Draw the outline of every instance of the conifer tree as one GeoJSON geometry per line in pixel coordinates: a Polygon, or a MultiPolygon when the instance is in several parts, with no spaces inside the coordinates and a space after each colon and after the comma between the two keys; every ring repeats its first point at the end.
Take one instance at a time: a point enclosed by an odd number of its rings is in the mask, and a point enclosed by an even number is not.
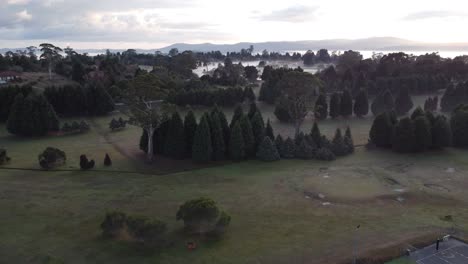
{"type": "Polygon", "coordinates": [[[262,143],[263,139],[265,136],[265,125],[260,113],[258,112],[256,112],[251,120],[252,129],[254,137],[255,143],[255,149],[257,150],[259,145],[262,143]]]}
{"type": "Polygon", "coordinates": [[[368,95],[366,91],[367,90],[361,89],[357,95],[356,98],[354,105],[354,114],[359,117],[362,117],[367,115],[369,111],[369,106],[368,95]]]}
{"type": "Polygon", "coordinates": [[[370,136],[370,141],[378,147],[386,148],[391,146],[391,139],[393,127],[392,121],[390,119],[390,115],[387,113],[382,113],[378,115],[377,115],[372,125],[369,136],[370,136]]]}
{"type": "Polygon", "coordinates": [[[275,142],[274,142],[277,149],[280,154],[281,156],[281,154],[284,150],[284,141],[283,137],[279,134],[278,134],[275,140],[275,142]]]}
{"type": "Polygon", "coordinates": [[[394,99],[390,91],[387,89],[376,97],[371,106],[372,114],[376,115],[380,114],[384,112],[388,112],[393,111],[395,106],[394,103],[394,99]]]}
{"type": "Polygon", "coordinates": [[[225,159],[226,149],[223,132],[219,118],[219,114],[215,114],[211,116],[211,126],[210,124],[211,130],[212,145],[213,151],[213,159],[216,160],[223,160],[225,159]]]}
{"type": "Polygon", "coordinates": [[[254,102],[250,104],[250,106],[248,114],[248,117],[251,121],[252,119],[257,112],[261,112],[258,109],[258,108],[255,102],[254,102]]]}
{"type": "Polygon", "coordinates": [[[341,129],[338,128],[332,141],[332,152],[337,156],[343,156],[347,154],[348,152],[347,147],[345,144],[345,142],[341,132],[341,129]]]}
{"type": "Polygon", "coordinates": [[[413,152],[415,148],[414,149],[415,143],[415,139],[414,122],[410,118],[406,117],[400,120],[395,126],[392,137],[392,146],[393,150],[397,152],[406,153],[413,152]]]}
{"type": "Polygon", "coordinates": [[[232,128],[236,122],[240,120],[243,115],[244,117],[244,113],[241,105],[239,105],[235,108],[233,116],[231,120],[230,126],[231,130],[232,128]]]}
{"type": "Polygon", "coordinates": [[[112,162],[110,156],[106,153],[104,161],[104,165],[107,167],[111,166],[112,164],[112,162]]]}
{"type": "Polygon", "coordinates": [[[413,107],[413,103],[410,95],[409,94],[408,88],[404,87],[402,87],[399,92],[395,100],[395,113],[400,116],[403,115],[407,114],[413,107]]]}
{"type": "Polygon", "coordinates": [[[212,143],[210,131],[210,127],[206,115],[204,115],[201,119],[194,136],[194,141],[192,149],[192,159],[197,162],[207,162],[211,160],[212,156],[212,143]]]}
{"type": "Polygon", "coordinates": [[[198,125],[194,114],[193,111],[190,110],[185,117],[184,121],[184,125],[185,145],[186,145],[185,150],[187,155],[191,156],[194,136],[198,125]]]}
{"type": "Polygon", "coordinates": [[[265,129],[265,135],[269,137],[272,141],[275,137],[274,136],[273,128],[272,128],[270,120],[268,118],[267,123],[265,129]]]}
{"type": "Polygon", "coordinates": [[[314,111],[315,118],[318,119],[323,120],[327,118],[328,114],[328,107],[326,95],[327,94],[321,93],[318,97],[315,104],[314,111]]]}
{"type": "Polygon", "coordinates": [[[329,113],[332,118],[334,119],[338,117],[341,113],[340,106],[341,108],[341,99],[340,94],[335,92],[332,96],[330,102],[330,109],[329,113]]]}
{"type": "Polygon", "coordinates": [[[353,102],[351,94],[349,90],[347,89],[345,89],[342,94],[340,102],[340,114],[344,117],[348,117],[352,115],[353,109],[353,102]]]}
{"type": "Polygon", "coordinates": [[[313,159],[315,156],[315,151],[311,145],[310,147],[310,145],[306,139],[305,138],[296,146],[295,153],[295,157],[301,159],[313,159]]]}
{"type": "Polygon", "coordinates": [[[354,147],[354,142],[352,136],[350,127],[348,126],[345,133],[344,139],[344,143],[346,147],[347,151],[347,155],[348,154],[354,153],[355,148],[354,147]]]}
{"type": "Polygon", "coordinates": [[[322,136],[318,126],[317,122],[314,122],[313,126],[311,130],[311,134],[310,135],[312,139],[316,144],[319,147],[321,147],[322,143],[322,136]]]}
{"type": "Polygon", "coordinates": [[[183,159],[186,155],[186,146],[185,139],[186,141],[184,130],[184,125],[182,120],[178,112],[174,112],[169,122],[169,126],[167,135],[167,139],[165,142],[165,153],[170,157],[177,159],[183,159]]]}
{"type": "Polygon", "coordinates": [[[422,117],[426,116],[426,114],[424,110],[420,107],[418,106],[413,112],[411,115],[411,119],[414,120],[418,117],[422,117]]]}
{"type": "Polygon", "coordinates": [[[255,154],[255,140],[252,128],[252,126],[247,116],[244,115],[240,118],[239,123],[240,124],[242,131],[245,150],[247,157],[253,157],[255,154]]]}
{"type": "Polygon", "coordinates": [[[415,151],[422,152],[427,150],[431,147],[432,143],[432,134],[431,127],[430,123],[426,117],[427,116],[420,116],[415,119],[414,120],[414,126],[415,140],[414,145],[415,151]]]}
{"type": "Polygon", "coordinates": [[[266,161],[275,161],[280,160],[280,156],[276,147],[269,137],[265,136],[260,145],[256,155],[259,160],[266,161]]]}
{"type": "Polygon", "coordinates": [[[452,130],[453,138],[453,147],[468,148],[468,105],[462,104],[455,108],[452,114],[450,121],[450,125],[452,130]]]}
{"type": "Polygon", "coordinates": [[[283,148],[282,149],[280,153],[281,158],[288,159],[292,159],[295,157],[296,151],[296,145],[292,139],[288,137],[284,142],[283,148]]]}
{"type": "Polygon", "coordinates": [[[440,149],[451,146],[452,142],[452,133],[450,125],[446,117],[442,115],[440,115],[435,118],[434,124],[432,128],[432,147],[436,149],[440,149]]]}
{"type": "Polygon", "coordinates": [[[229,148],[230,158],[233,160],[238,161],[243,160],[246,156],[244,145],[243,135],[241,126],[240,125],[240,121],[238,121],[233,127],[230,135],[229,148]]]}

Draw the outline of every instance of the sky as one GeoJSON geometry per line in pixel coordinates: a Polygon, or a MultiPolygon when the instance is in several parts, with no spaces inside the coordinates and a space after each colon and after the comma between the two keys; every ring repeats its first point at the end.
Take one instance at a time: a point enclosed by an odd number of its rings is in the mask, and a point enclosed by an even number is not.
{"type": "Polygon", "coordinates": [[[264,0],[60,0],[0,0],[0,48],[18,48],[48,42],[64,47],[70,46],[76,49],[103,48],[139,48],[148,49],[159,48],[175,43],[223,43],[339,39],[352,39],[374,37],[396,37],[425,42],[468,42],[468,0],[394,0],[390,1],[374,0],[290,0],[284,1],[264,0]]]}

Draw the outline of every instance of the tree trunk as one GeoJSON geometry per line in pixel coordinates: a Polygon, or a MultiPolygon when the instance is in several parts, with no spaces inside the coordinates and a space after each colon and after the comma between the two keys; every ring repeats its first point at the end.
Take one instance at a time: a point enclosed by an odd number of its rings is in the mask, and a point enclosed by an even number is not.
{"type": "Polygon", "coordinates": [[[153,147],[153,137],[155,130],[152,125],[147,129],[148,139],[147,156],[148,162],[151,163],[152,163],[154,158],[153,147]]]}

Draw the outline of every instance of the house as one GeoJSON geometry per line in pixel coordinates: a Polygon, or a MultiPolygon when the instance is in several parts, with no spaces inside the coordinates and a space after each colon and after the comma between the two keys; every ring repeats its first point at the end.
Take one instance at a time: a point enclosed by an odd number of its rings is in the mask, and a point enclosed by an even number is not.
{"type": "Polygon", "coordinates": [[[2,71],[4,72],[0,72],[0,84],[4,83],[8,83],[9,82],[14,81],[21,77],[21,73],[14,71],[2,71]]]}

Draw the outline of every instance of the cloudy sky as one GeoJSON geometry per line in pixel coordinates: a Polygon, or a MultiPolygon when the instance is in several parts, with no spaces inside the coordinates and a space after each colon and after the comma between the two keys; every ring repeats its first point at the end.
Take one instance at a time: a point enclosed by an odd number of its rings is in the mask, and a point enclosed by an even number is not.
{"type": "Polygon", "coordinates": [[[340,38],[358,38],[390,36],[420,41],[441,42],[468,42],[468,0],[395,0],[391,1],[373,0],[291,0],[284,1],[266,0],[69,0],[0,0],[0,48],[25,47],[47,41],[63,46],[69,45],[76,48],[157,48],[178,42],[193,43],[232,43],[244,41],[310,40],[340,38]]]}

